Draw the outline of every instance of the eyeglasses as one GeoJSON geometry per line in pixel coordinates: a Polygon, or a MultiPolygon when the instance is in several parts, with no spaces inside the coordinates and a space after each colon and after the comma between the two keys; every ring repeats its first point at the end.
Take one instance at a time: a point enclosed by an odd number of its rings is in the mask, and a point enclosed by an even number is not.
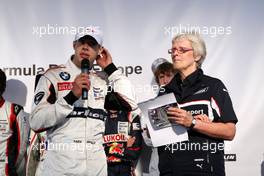
{"type": "Polygon", "coordinates": [[[172,54],[176,51],[179,53],[177,54],[183,54],[189,51],[190,51],[194,50],[190,48],[179,47],[179,49],[175,48],[172,48],[167,51],[169,52],[167,53],[172,54]]]}

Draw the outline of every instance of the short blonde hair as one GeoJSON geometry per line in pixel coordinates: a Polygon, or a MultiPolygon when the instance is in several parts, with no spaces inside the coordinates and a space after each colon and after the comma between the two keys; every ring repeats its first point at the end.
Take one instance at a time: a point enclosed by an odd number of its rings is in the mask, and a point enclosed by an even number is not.
{"type": "Polygon", "coordinates": [[[206,57],[206,46],[204,41],[200,36],[199,34],[194,31],[190,32],[188,32],[179,34],[174,37],[173,36],[172,43],[183,39],[185,39],[191,42],[192,48],[194,52],[194,57],[200,56],[199,62],[198,60],[197,63],[198,68],[201,68],[202,64],[204,61],[206,57]]]}

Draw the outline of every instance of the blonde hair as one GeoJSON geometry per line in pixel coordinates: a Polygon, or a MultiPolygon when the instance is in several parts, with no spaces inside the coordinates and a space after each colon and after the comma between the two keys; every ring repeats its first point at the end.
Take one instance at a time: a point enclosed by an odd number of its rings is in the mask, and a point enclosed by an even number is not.
{"type": "Polygon", "coordinates": [[[185,39],[191,42],[192,48],[194,52],[194,57],[200,56],[200,58],[197,62],[198,69],[199,68],[201,68],[202,64],[204,61],[206,57],[206,48],[204,40],[201,38],[199,34],[194,31],[192,31],[190,32],[182,33],[177,35],[172,39],[172,43],[180,40],[185,39]]]}

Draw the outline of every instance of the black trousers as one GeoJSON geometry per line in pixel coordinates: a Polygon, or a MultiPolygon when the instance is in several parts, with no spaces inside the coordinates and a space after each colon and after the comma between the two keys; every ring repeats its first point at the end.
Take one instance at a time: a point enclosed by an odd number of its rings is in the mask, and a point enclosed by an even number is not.
{"type": "Polygon", "coordinates": [[[131,176],[132,170],[132,168],[131,163],[108,163],[108,176],[131,176]]]}
{"type": "Polygon", "coordinates": [[[171,151],[165,150],[165,147],[160,147],[158,148],[159,158],[159,166],[160,176],[225,176],[225,171],[223,154],[210,154],[206,152],[180,151],[179,151],[172,153],[171,151]]]}

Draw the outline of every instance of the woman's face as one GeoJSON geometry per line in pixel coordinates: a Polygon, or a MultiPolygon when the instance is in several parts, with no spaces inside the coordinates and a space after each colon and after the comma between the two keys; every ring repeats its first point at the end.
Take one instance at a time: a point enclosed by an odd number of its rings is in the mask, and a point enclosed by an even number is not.
{"type": "Polygon", "coordinates": [[[194,52],[190,41],[186,39],[183,39],[179,40],[173,41],[171,51],[172,63],[173,61],[174,68],[180,72],[187,72],[185,71],[191,72],[197,69],[196,62],[197,59],[195,59],[194,54],[194,52]]]}

